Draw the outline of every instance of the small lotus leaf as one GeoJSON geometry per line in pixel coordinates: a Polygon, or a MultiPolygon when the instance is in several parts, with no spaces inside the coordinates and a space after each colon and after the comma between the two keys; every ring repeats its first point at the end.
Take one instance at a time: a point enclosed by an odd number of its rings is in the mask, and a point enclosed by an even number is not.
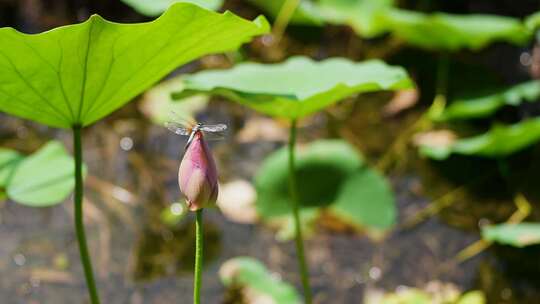
{"type": "Polygon", "coordinates": [[[519,45],[523,45],[531,39],[531,32],[525,27],[521,21],[515,18],[491,15],[455,15],[443,13],[428,14],[412,11],[393,9],[384,14],[385,25],[391,33],[410,44],[424,49],[455,51],[462,49],[478,50],[491,43],[504,41],[519,45]]]}
{"type": "Polygon", "coordinates": [[[256,259],[248,257],[236,257],[225,262],[220,271],[220,277],[224,285],[238,287],[247,288],[251,291],[245,294],[258,295],[272,299],[272,303],[289,304],[297,304],[301,303],[301,298],[295,289],[292,285],[281,280],[272,275],[264,265],[256,259]]]}
{"type": "Polygon", "coordinates": [[[535,244],[540,244],[540,223],[523,222],[525,223],[513,224],[503,224],[487,226],[482,229],[482,236],[485,240],[499,243],[504,245],[508,245],[516,247],[523,247],[535,244]]]}
{"type": "Polygon", "coordinates": [[[420,153],[433,159],[442,160],[447,158],[452,154],[470,155],[488,157],[505,157],[526,147],[536,142],[540,139],[540,118],[537,117],[511,125],[499,125],[494,127],[489,131],[483,134],[477,136],[456,140],[444,146],[432,146],[428,144],[424,144],[420,146],[420,153]]]}
{"type": "Polygon", "coordinates": [[[540,81],[536,80],[532,80],[508,88],[495,90],[480,97],[466,98],[459,99],[452,101],[450,105],[443,111],[440,117],[435,117],[436,120],[444,120],[465,119],[486,117],[494,114],[497,110],[506,105],[516,106],[525,101],[530,102],[537,101],[540,96],[540,81]]]}
{"type": "Polygon", "coordinates": [[[61,143],[56,141],[51,141],[45,145],[35,153],[25,158],[16,168],[7,186],[7,194],[9,198],[21,204],[33,207],[45,207],[60,203],[72,192],[75,183],[74,176],[74,162],[72,157],[68,155],[65,149],[61,143]]]}
{"type": "MultiPolygon", "coordinates": [[[[302,209],[315,216],[314,210],[327,210],[344,222],[358,228],[367,228],[380,231],[388,228],[394,223],[396,215],[395,204],[393,193],[386,180],[380,175],[366,166],[356,150],[348,144],[340,140],[320,140],[299,149],[295,157],[295,164],[299,202],[302,209]]],[[[288,150],[284,148],[270,155],[265,161],[256,176],[255,183],[258,194],[256,205],[257,211],[262,218],[267,220],[286,217],[290,212],[292,204],[290,198],[288,182],[288,150]]]]}

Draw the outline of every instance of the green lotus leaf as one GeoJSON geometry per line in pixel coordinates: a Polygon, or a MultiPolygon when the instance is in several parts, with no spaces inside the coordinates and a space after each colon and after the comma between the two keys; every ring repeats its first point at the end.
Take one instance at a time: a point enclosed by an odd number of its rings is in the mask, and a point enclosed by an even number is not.
{"type": "Polygon", "coordinates": [[[223,4],[223,0],[121,0],[125,3],[141,14],[148,16],[154,17],[159,15],[165,11],[172,5],[179,2],[191,3],[210,10],[218,10],[223,4]]]}
{"type": "MultiPolygon", "coordinates": [[[[290,21],[291,24],[310,25],[316,25],[321,26],[325,24],[348,25],[352,27],[358,35],[368,38],[381,34],[386,31],[384,20],[380,15],[386,13],[386,10],[394,6],[394,0],[325,0],[313,1],[301,0],[298,6],[290,21]]],[[[281,0],[268,1],[264,0],[248,0],[258,6],[270,15],[276,17],[279,13],[285,1],[281,0]]]]}
{"type": "Polygon", "coordinates": [[[269,27],[264,17],[251,22],[240,18],[231,13],[218,14],[187,3],[176,3],[159,18],[151,22],[135,24],[122,24],[110,22],[94,14],[84,23],[60,27],[40,34],[30,35],[21,33],[11,28],[0,28],[0,68],[0,111],[55,127],[70,128],[75,125],[86,126],[102,118],[129,101],[177,67],[206,54],[234,50],[254,36],[267,32],[269,27]]]}
{"type": "Polygon", "coordinates": [[[299,294],[292,285],[281,280],[272,275],[266,267],[259,261],[253,258],[247,257],[236,257],[225,262],[222,266],[220,272],[220,278],[225,286],[248,288],[250,290],[249,294],[254,294],[270,298],[274,301],[270,303],[291,304],[298,304],[302,302],[299,294]]]}
{"type": "Polygon", "coordinates": [[[174,94],[173,98],[180,98],[197,93],[208,93],[222,96],[238,102],[266,114],[274,116],[294,119],[306,116],[324,108],[354,94],[386,90],[395,90],[408,88],[413,85],[405,70],[400,67],[390,66],[378,60],[374,60],[358,63],[342,58],[333,58],[317,62],[305,57],[293,57],[283,63],[273,64],[243,63],[229,70],[204,71],[186,76],[185,81],[185,90],[174,94]]]}
{"type": "Polygon", "coordinates": [[[508,245],[516,247],[523,247],[535,244],[540,244],[540,223],[521,223],[517,224],[503,224],[488,226],[482,228],[482,238],[488,241],[496,242],[504,245],[508,245]]]}
{"type": "Polygon", "coordinates": [[[540,11],[528,16],[525,20],[525,24],[526,26],[529,30],[534,32],[540,25],[540,11]]]}
{"type": "MultiPolygon", "coordinates": [[[[336,200],[340,187],[347,177],[360,168],[363,162],[354,148],[340,140],[319,140],[305,147],[299,148],[295,158],[297,185],[300,205],[304,208],[327,206],[336,200]]],[[[264,218],[268,218],[289,215],[291,206],[288,182],[289,171],[288,164],[288,151],[285,147],[273,153],[265,159],[255,178],[255,185],[258,195],[256,206],[259,215],[264,218]]]]}
{"type": "Polygon", "coordinates": [[[377,172],[365,166],[347,178],[341,188],[335,203],[331,205],[330,210],[342,220],[358,228],[367,227],[371,229],[382,230],[387,229],[394,225],[397,217],[397,211],[395,205],[395,199],[391,188],[385,178],[377,172]]]}
{"type": "Polygon", "coordinates": [[[23,158],[23,156],[16,151],[10,149],[0,148],[0,188],[5,188],[9,181],[15,169],[23,158]]]}
{"type": "MultiPolygon", "coordinates": [[[[539,23],[540,18],[538,13],[527,18],[525,24],[518,19],[504,16],[474,14],[470,15],[457,15],[437,12],[429,14],[395,8],[395,0],[321,0],[315,1],[301,0],[297,9],[290,22],[294,24],[313,25],[321,26],[326,24],[349,25],[360,37],[371,38],[387,33],[391,33],[411,45],[432,50],[440,50],[455,51],[461,49],[477,50],[484,47],[493,42],[508,42],[519,45],[523,45],[531,39],[532,33],[539,23]]],[[[285,0],[268,1],[264,0],[249,0],[272,16],[277,16],[285,0]]]]}
{"type": "MultiPolygon", "coordinates": [[[[384,178],[366,166],[356,150],[348,144],[340,140],[320,140],[303,147],[299,148],[295,160],[298,196],[301,208],[312,213],[315,208],[319,209],[323,208],[345,222],[359,228],[366,228],[380,230],[388,228],[394,223],[396,214],[394,197],[392,191],[384,178]]],[[[256,203],[257,212],[263,219],[268,220],[275,218],[286,218],[290,212],[291,204],[288,185],[288,150],[283,148],[270,155],[264,162],[255,178],[255,185],[258,195],[256,203]]]]}
{"type": "Polygon", "coordinates": [[[384,25],[391,33],[410,44],[424,49],[455,51],[462,49],[478,50],[491,43],[504,41],[519,45],[527,43],[531,37],[531,32],[525,27],[521,21],[515,18],[491,15],[455,15],[443,13],[426,14],[418,12],[396,9],[392,9],[382,15],[384,25]]]}
{"type": "Polygon", "coordinates": [[[44,207],[62,203],[72,191],[75,185],[74,174],[74,162],[72,157],[68,155],[65,149],[61,143],[56,141],[51,141],[45,145],[33,154],[23,159],[17,167],[7,185],[7,196],[11,199],[21,204],[33,207],[44,207]]]}
{"type": "Polygon", "coordinates": [[[436,120],[443,120],[466,119],[486,117],[494,114],[497,110],[506,105],[516,106],[525,101],[530,102],[536,102],[540,96],[540,81],[536,80],[532,80],[508,88],[495,90],[479,97],[457,99],[451,102],[449,106],[443,111],[440,117],[435,117],[436,120]]]}
{"type": "Polygon", "coordinates": [[[387,27],[383,15],[387,13],[394,5],[394,0],[319,0],[316,6],[316,13],[322,21],[323,19],[326,23],[337,24],[347,24],[360,36],[367,38],[375,37],[387,31],[387,27]]]}
{"type": "Polygon", "coordinates": [[[540,138],[540,118],[538,117],[510,125],[499,125],[494,127],[489,131],[483,134],[473,137],[456,140],[447,145],[441,146],[432,146],[424,144],[420,146],[420,153],[433,159],[442,160],[447,158],[452,154],[470,155],[488,157],[502,157],[507,156],[537,142],[540,138]]]}

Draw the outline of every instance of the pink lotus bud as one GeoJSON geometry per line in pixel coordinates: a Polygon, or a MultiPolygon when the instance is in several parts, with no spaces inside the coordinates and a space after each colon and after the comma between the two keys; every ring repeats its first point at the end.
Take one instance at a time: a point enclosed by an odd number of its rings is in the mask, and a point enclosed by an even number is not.
{"type": "Polygon", "coordinates": [[[217,171],[215,163],[201,131],[196,131],[191,141],[189,142],[179,168],[179,183],[180,189],[186,198],[189,210],[194,211],[215,205],[218,192],[217,171]]]}

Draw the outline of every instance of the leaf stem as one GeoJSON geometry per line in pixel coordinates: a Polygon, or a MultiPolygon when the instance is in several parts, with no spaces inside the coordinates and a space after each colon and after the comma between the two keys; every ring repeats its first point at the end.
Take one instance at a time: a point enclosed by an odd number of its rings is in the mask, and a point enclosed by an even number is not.
{"type": "Polygon", "coordinates": [[[428,116],[432,119],[436,119],[440,117],[446,106],[447,98],[448,83],[449,69],[449,57],[448,53],[440,53],[438,59],[436,77],[436,91],[434,100],[428,111],[428,116]]]}
{"type": "Polygon", "coordinates": [[[94,278],[90,256],[88,250],[83,220],[83,176],[82,172],[83,160],[81,138],[81,125],[73,126],[73,138],[75,162],[75,185],[74,200],[75,224],[76,234],[78,242],[81,261],[83,266],[86,281],[90,298],[92,304],[99,304],[100,302],[94,278]]]}
{"type": "Polygon", "coordinates": [[[309,275],[308,268],[305,257],[303,240],[300,221],[298,193],[296,185],[295,164],[295,157],[294,153],[295,149],[297,120],[292,120],[290,129],[289,146],[289,190],[292,203],[292,208],[295,230],[295,239],[297,255],[305,301],[306,304],[312,304],[312,297],[309,280],[309,275]]]}
{"type": "Polygon", "coordinates": [[[273,35],[275,40],[275,44],[278,45],[282,37],[288,24],[293,16],[301,0],[285,0],[277,16],[273,26],[273,35]]]}
{"type": "Polygon", "coordinates": [[[431,120],[436,120],[443,112],[446,106],[448,85],[449,67],[449,57],[448,53],[441,53],[438,58],[436,74],[435,95],[434,99],[430,107],[412,124],[406,128],[399,134],[385,154],[380,159],[376,166],[383,173],[387,171],[393,164],[399,156],[403,155],[406,148],[412,137],[417,133],[425,131],[431,128],[433,124],[431,120]]]}
{"type": "Polygon", "coordinates": [[[202,223],[203,215],[203,209],[196,210],[196,238],[195,261],[194,281],[193,302],[195,304],[200,304],[200,291],[202,283],[202,272],[203,250],[203,221],[202,223]]]}

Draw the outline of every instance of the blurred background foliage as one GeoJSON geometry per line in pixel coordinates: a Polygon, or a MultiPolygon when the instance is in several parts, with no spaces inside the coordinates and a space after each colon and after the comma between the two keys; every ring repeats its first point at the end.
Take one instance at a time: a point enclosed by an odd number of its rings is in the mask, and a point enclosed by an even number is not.
{"type": "MultiPolygon", "coordinates": [[[[210,213],[206,238],[209,245],[205,271],[219,276],[205,276],[205,299],[210,303],[246,303],[269,298],[276,303],[298,303],[298,283],[292,247],[291,219],[286,216],[286,151],[280,148],[287,140],[287,120],[269,118],[228,100],[247,104],[267,101],[265,113],[287,118],[300,111],[283,110],[278,102],[308,100],[303,87],[294,88],[305,79],[324,92],[331,76],[341,76],[337,84],[358,79],[343,73],[312,69],[310,62],[284,71],[278,92],[260,91],[266,79],[256,80],[268,65],[259,65],[248,74],[235,77],[225,73],[241,72],[239,67],[223,72],[231,87],[209,88],[204,70],[226,69],[245,62],[280,63],[296,55],[318,60],[343,56],[347,62],[380,59],[394,66],[403,66],[414,83],[413,88],[395,86],[396,92],[371,92],[359,89],[310,102],[299,126],[298,170],[303,224],[309,233],[308,246],[316,303],[535,303],[540,296],[540,266],[538,258],[540,238],[539,148],[540,49],[537,45],[538,1],[478,0],[437,1],[301,0],[288,23],[280,12],[285,1],[240,0],[212,1],[186,1],[219,11],[229,10],[250,20],[263,13],[274,24],[273,33],[256,39],[237,52],[210,56],[184,66],[159,85],[86,131],[87,195],[89,238],[96,259],[98,276],[106,303],[172,303],[191,291],[192,220],[181,206],[175,178],[182,142],[161,127],[171,110],[212,122],[226,122],[231,130],[224,141],[211,142],[220,168],[222,186],[218,210],[210,213]],[[237,81],[241,76],[254,82],[237,81]]],[[[0,278],[0,295],[11,303],[79,303],[81,271],[76,265],[77,251],[70,229],[69,203],[36,210],[12,203],[40,206],[63,202],[73,183],[63,172],[70,169],[66,151],[59,142],[70,143],[68,134],[1,114],[0,139],[0,241],[0,272],[14,274],[0,278]],[[43,171],[57,174],[55,187],[41,188],[43,171]],[[39,199],[53,189],[54,202],[39,199]],[[33,166],[32,161],[46,157],[51,161],[33,166]]],[[[84,20],[94,13],[117,22],[139,22],[151,20],[175,1],[109,0],[0,0],[0,23],[31,34],[84,20]]]]}

